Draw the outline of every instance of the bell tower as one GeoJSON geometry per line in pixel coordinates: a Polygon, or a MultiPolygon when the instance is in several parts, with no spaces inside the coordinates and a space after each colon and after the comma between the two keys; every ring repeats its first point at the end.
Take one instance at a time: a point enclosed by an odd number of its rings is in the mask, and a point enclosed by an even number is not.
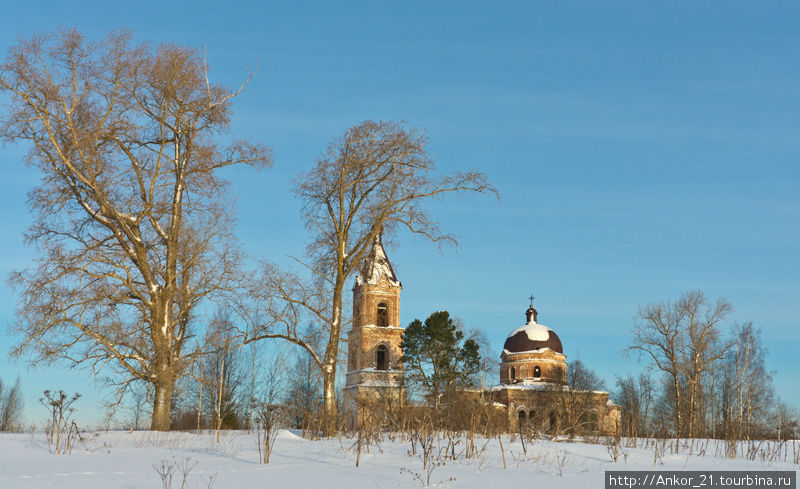
{"type": "Polygon", "coordinates": [[[375,408],[388,409],[400,407],[405,401],[401,345],[404,329],[400,325],[400,294],[402,287],[387,257],[379,234],[374,240],[353,288],[353,323],[348,335],[348,349],[346,383],[344,390],[344,410],[347,423],[352,427],[356,426],[363,409],[375,408]]]}

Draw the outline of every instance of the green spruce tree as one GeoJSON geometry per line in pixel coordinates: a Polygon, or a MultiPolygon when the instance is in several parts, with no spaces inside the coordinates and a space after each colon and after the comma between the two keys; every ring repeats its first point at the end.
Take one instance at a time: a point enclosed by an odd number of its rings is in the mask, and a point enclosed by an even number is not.
{"type": "Polygon", "coordinates": [[[430,315],[423,323],[416,319],[406,328],[401,346],[404,353],[402,360],[406,374],[406,381],[418,384],[437,410],[444,394],[468,387],[474,386],[475,375],[480,369],[479,345],[471,338],[464,340],[464,334],[457,326],[447,311],[439,311],[430,315]]]}

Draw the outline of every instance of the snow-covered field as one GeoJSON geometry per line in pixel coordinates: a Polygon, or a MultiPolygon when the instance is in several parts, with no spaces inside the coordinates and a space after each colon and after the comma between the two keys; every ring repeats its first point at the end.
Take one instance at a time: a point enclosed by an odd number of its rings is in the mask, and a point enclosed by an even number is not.
{"type": "MultiPolygon", "coordinates": [[[[271,487],[330,488],[385,488],[422,486],[413,473],[426,477],[421,458],[410,454],[409,442],[385,440],[362,455],[357,468],[352,439],[307,440],[287,431],[280,433],[269,464],[259,464],[255,435],[239,432],[223,433],[219,445],[214,434],[135,432],[101,432],[93,435],[85,448],[79,444],[69,455],[54,455],[50,453],[43,433],[27,434],[0,434],[0,489],[50,487],[87,489],[124,488],[163,488],[162,480],[153,466],[175,466],[171,488],[181,488],[183,477],[181,467],[189,467],[186,488],[267,488],[271,487]]],[[[501,448],[497,439],[479,442],[477,448],[485,447],[477,457],[448,460],[432,472],[431,484],[447,487],[482,488],[537,487],[603,488],[604,470],[797,470],[793,453],[800,448],[799,442],[777,446],[767,443],[751,445],[751,458],[745,453],[734,459],[723,457],[723,445],[713,441],[681,446],[677,454],[669,454],[670,446],[623,448],[615,464],[607,445],[564,441],[536,441],[526,445],[527,456],[520,442],[504,438],[503,445],[507,468],[504,469],[501,448]]],[[[464,448],[462,439],[457,449],[464,448]]]]}

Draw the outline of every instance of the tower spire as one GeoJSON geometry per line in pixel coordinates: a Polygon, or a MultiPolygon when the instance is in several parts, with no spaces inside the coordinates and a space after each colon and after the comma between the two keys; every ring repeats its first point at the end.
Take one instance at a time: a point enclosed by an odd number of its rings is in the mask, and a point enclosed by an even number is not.
{"type": "Polygon", "coordinates": [[[384,275],[391,285],[397,286],[401,285],[386,254],[382,241],[383,227],[381,227],[374,237],[370,250],[363,263],[361,272],[357,278],[357,283],[377,284],[384,275]]]}
{"type": "Polygon", "coordinates": [[[532,293],[529,298],[530,302],[530,306],[526,311],[527,324],[536,323],[538,314],[537,310],[533,306],[533,301],[535,298],[532,293]]]}

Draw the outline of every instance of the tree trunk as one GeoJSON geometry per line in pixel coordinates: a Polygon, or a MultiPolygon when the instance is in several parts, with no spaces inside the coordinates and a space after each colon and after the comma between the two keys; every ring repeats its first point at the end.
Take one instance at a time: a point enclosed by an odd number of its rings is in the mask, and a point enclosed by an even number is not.
{"type": "Polygon", "coordinates": [[[674,374],[673,377],[673,385],[675,400],[675,408],[676,430],[676,434],[679,436],[683,436],[684,429],[682,416],[680,411],[683,409],[681,396],[680,391],[680,386],[679,379],[678,375],[674,374]]]}
{"type": "Polygon", "coordinates": [[[335,394],[336,367],[335,363],[328,363],[322,368],[323,382],[323,389],[324,405],[323,414],[325,418],[323,425],[323,436],[333,436],[336,432],[336,428],[337,410],[335,394]]]}
{"type": "Polygon", "coordinates": [[[253,406],[255,399],[254,395],[255,391],[256,363],[256,358],[257,350],[256,352],[257,343],[253,342],[252,350],[253,350],[251,377],[251,388],[250,397],[248,405],[248,433],[252,430],[253,426],[253,406]]]}
{"type": "Polygon", "coordinates": [[[322,367],[324,408],[323,436],[333,436],[337,431],[338,427],[336,422],[338,415],[335,394],[336,371],[338,356],[338,348],[341,335],[342,315],[342,289],[346,279],[346,274],[342,273],[341,260],[337,272],[336,285],[333,292],[332,311],[332,320],[330,324],[330,331],[329,342],[326,348],[324,360],[322,367]]]}
{"type": "Polygon", "coordinates": [[[170,290],[157,290],[150,313],[153,321],[151,328],[151,333],[155,349],[153,363],[154,378],[153,383],[155,391],[151,425],[151,431],[169,431],[172,400],[174,392],[175,376],[173,369],[173,353],[169,313],[173,295],[170,290]]]}
{"type": "Polygon", "coordinates": [[[220,434],[222,423],[222,414],[221,410],[222,406],[223,391],[224,385],[224,379],[225,357],[227,353],[227,344],[226,347],[223,351],[221,358],[220,374],[219,379],[219,392],[218,396],[217,417],[217,442],[219,445],[220,439],[220,434]]]}
{"type": "Polygon", "coordinates": [[[163,381],[154,384],[155,389],[155,393],[153,411],[151,426],[151,430],[156,431],[170,431],[170,418],[172,401],[174,390],[174,381],[163,381]]]}
{"type": "Polygon", "coordinates": [[[202,407],[204,384],[203,380],[204,360],[203,360],[200,367],[199,397],[197,413],[197,430],[199,431],[201,428],[201,419],[202,407]]]}

